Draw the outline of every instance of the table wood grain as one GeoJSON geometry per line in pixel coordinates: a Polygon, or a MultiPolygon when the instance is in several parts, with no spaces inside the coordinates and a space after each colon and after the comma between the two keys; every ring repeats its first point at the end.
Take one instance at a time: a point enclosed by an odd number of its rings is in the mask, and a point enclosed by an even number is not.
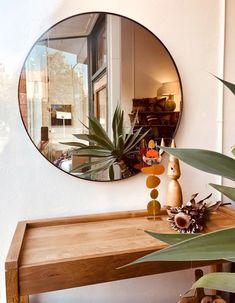
{"type": "MultiPolygon", "coordinates": [[[[146,234],[143,230],[150,230],[163,233],[175,233],[168,224],[166,211],[162,210],[157,220],[148,220],[146,211],[136,211],[120,212],[61,218],[27,221],[19,222],[6,260],[6,286],[8,303],[18,303],[21,297],[21,302],[27,302],[27,295],[56,290],[123,279],[196,267],[219,263],[222,261],[192,262],[152,262],[134,265],[119,269],[118,268],[148,253],[165,248],[167,244],[146,234]]],[[[204,232],[208,232],[235,225],[235,212],[231,209],[223,207],[212,215],[204,232]]]]}

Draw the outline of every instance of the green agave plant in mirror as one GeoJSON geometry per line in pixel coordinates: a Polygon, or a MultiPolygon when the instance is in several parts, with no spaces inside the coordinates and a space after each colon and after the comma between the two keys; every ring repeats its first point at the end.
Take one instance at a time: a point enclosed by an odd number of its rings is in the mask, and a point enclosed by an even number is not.
{"type": "MultiPolygon", "coordinates": [[[[224,229],[214,232],[200,235],[194,234],[162,234],[146,231],[148,234],[171,245],[164,249],[145,256],[132,263],[139,263],[153,261],[184,261],[188,260],[192,261],[207,260],[218,260],[223,259],[231,262],[235,262],[235,227],[233,228],[224,229]]],[[[235,159],[213,151],[198,149],[174,149],[166,147],[162,147],[163,150],[173,155],[184,162],[200,170],[225,177],[235,182],[235,159]]],[[[196,288],[201,287],[225,291],[231,292],[235,292],[235,273],[210,273],[204,276],[194,283],[192,288],[196,288]]],[[[235,188],[211,183],[209,184],[233,201],[235,201],[235,188]]],[[[231,91],[235,96],[235,84],[220,79],[231,91]]],[[[232,146],[232,152],[235,156],[235,148],[232,146]]]]}
{"type": "Polygon", "coordinates": [[[87,142],[86,144],[78,142],[70,142],[62,143],[74,147],[73,154],[82,157],[86,157],[90,160],[77,166],[71,173],[78,173],[80,178],[84,178],[101,172],[108,171],[110,180],[114,180],[114,171],[115,165],[119,167],[123,179],[135,174],[133,167],[128,164],[132,155],[138,153],[137,147],[140,142],[147,134],[150,131],[148,130],[141,135],[142,127],[134,130],[137,119],[137,113],[128,133],[126,133],[124,126],[124,112],[118,104],[115,110],[112,121],[112,128],[113,140],[111,140],[99,121],[96,117],[89,117],[89,127],[84,125],[87,130],[87,134],[73,134],[76,138],[87,142]]]}

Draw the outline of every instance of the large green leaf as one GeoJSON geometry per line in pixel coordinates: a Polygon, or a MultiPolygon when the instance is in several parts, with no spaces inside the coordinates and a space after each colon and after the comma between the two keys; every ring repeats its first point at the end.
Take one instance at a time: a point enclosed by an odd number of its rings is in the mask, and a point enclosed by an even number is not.
{"type": "Polygon", "coordinates": [[[228,273],[222,272],[224,273],[210,273],[205,275],[194,283],[192,286],[192,288],[205,288],[212,289],[229,292],[235,292],[235,273],[228,273]]]}
{"type": "Polygon", "coordinates": [[[154,252],[136,260],[131,264],[153,261],[192,261],[207,260],[230,259],[235,257],[235,227],[233,227],[197,236],[191,239],[186,240],[182,242],[172,245],[164,249],[154,252]]]}
{"type": "Polygon", "coordinates": [[[214,76],[221,81],[235,96],[235,84],[232,83],[219,78],[220,77],[214,76]]]}
{"type": "Polygon", "coordinates": [[[161,147],[161,149],[173,155],[184,162],[196,168],[209,173],[218,175],[223,176],[230,179],[235,181],[235,161],[234,159],[219,153],[212,151],[200,149],[181,149],[177,148],[161,147]]]}
{"type": "Polygon", "coordinates": [[[211,183],[208,184],[226,196],[233,201],[235,201],[235,188],[233,187],[224,186],[211,183]]]}
{"type": "Polygon", "coordinates": [[[198,236],[200,234],[178,234],[180,233],[174,234],[158,233],[151,231],[145,231],[146,233],[155,238],[164,242],[172,245],[186,240],[189,239],[193,238],[198,236]]]}

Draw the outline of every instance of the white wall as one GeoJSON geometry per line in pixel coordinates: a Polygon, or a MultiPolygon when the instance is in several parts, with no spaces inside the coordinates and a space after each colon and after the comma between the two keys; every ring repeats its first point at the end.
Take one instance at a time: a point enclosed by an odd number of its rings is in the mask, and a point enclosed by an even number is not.
{"type": "MultiPolygon", "coordinates": [[[[98,10],[118,13],[133,19],[144,25],[160,38],[169,50],[177,64],[181,76],[184,92],[184,109],[183,116],[176,140],[179,147],[193,147],[220,150],[222,139],[222,123],[220,118],[223,107],[222,87],[210,73],[223,77],[224,21],[224,0],[218,0],[147,0],[143,1],[129,0],[85,0],[52,0],[48,1],[36,0],[9,1],[0,0],[1,39],[0,60],[13,79],[6,79],[0,83],[0,185],[0,239],[1,247],[0,252],[1,280],[0,301],[5,302],[4,285],[4,262],[17,220],[50,217],[144,208],[148,200],[148,193],[145,187],[145,176],[140,174],[127,180],[110,183],[97,183],[77,179],[60,171],[44,159],[37,151],[28,138],[22,124],[18,108],[17,93],[17,81],[23,61],[29,49],[41,34],[54,24],[64,18],[79,13],[98,10]]],[[[172,273],[84,287],[79,289],[70,290],[34,297],[33,302],[116,302],[152,302],[165,303],[176,302],[178,296],[189,288],[193,275],[192,270],[180,273],[172,273]]],[[[186,200],[192,193],[199,192],[202,197],[210,192],[214,192],[214,199],[217,199],[217,193],[207,186],[208,181],[216,182],[220,179],[195,170],[188,166],[181,164],[182,176],[180,180],[186,200]]],[[[227,27],[229,44],[226,50],[228,62],[233,64],[233,68],[226,64],[226,77],[232,81],[234,76],[234,42],[229,30],[234,30],[234,0],[227,0],[229,21],[227,27]]],[[[229,123],[226,127],[226,133],[230,133],[231,137],[224,136],[224,149],[226,153],[233,134],[234,125],[231,111],[226,108],[225,113],[229,123]]],[[[164,175],[160,188],[160,199],[164,205],[164,200],[167,180],[164,175]]]]}

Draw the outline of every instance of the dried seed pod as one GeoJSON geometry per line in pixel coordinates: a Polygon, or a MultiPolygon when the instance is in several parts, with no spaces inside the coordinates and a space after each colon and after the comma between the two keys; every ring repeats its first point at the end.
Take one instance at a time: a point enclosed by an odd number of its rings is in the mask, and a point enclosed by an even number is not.
{"type": "Polygon", "coordinates": [[[210,212],[217,210],[219,206],[224,205],[221,201],[210,203],[204,202],[211,197],[211,194],[198,202],[194,201],[198,194],[193,194],[189,202],[185,206],[172,208],[168,208],[169,212],[169,216],[168,220],[170,223],[171,227],[181,233],[192,233],[201,232],[208,218],[210,212]]]}

